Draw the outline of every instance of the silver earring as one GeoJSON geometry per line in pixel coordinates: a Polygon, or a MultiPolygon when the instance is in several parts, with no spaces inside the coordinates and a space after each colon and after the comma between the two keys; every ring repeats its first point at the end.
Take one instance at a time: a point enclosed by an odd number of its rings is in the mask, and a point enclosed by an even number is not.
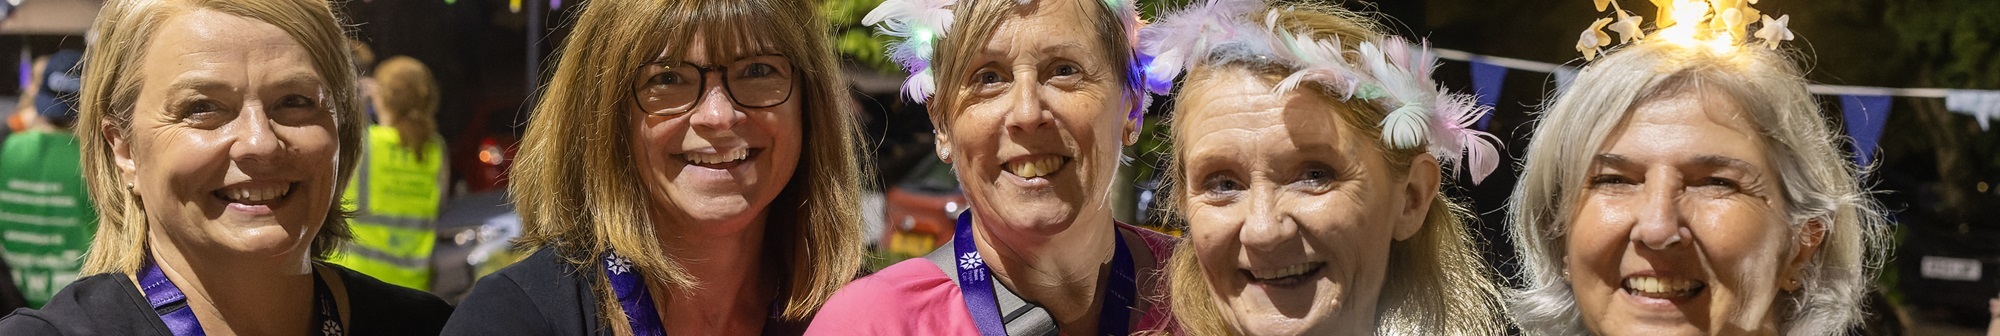
{"type": "Polygon", "coordinates": [[[1140,136],[1139,132],[1135,130],[1128,133],[1125,138],[1125,142],[1129,144],[1136,144],[1140,136]]]}
{"type": "Polygon", "coordinates": [[[941,160],[948,163],[950,162],[950,147],[942,147],[938,149],[938,154],[941,160]]]}

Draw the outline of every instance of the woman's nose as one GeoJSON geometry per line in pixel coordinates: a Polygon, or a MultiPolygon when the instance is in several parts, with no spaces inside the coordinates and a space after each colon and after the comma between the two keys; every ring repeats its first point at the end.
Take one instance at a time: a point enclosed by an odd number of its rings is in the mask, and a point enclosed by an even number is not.
{"type": "Polygon", "coordinates": [[[718,131],[728,130],[738,123],[745,117],[742,112],[737,109],[729,92],[720,84],[721,74],[713,74],[711,79],[705,82],[711,84],[701,89],[707,91],[693,109],[690,122],[699,129],[718,131]]]}
{"type": "Polygon", "coordinates": [[[1663,250],[1692,237],[1686,226],[1679,197],[1681,188],[1677,183],[1657,183],[1647,185],[1640,207],[1636,212],[1637,216],[1630,233],[1630,240],[1655,250],[1663,250]]]}
{"type": "Polygon", "coordinates": [[[245,106],[238,116],[227,129],[233,139],[230,148],[230,155],[233,160],[240,162],[262,162],[277,154],[284,146],[273,128],[274,124],[260,104],[250,104],[245,106]]]}
{"type": "Polygon", "coordinates": [[[1269,251],[1279,248],[1287,242],[1294,241],[1299,235],[1298,223],[1294,221],[1278,206],[1274,191],[1263,188],[1253,188],[1247,191],[1249,210],[1239,237],[1246,247],[1261,251],[1269,251]]]}

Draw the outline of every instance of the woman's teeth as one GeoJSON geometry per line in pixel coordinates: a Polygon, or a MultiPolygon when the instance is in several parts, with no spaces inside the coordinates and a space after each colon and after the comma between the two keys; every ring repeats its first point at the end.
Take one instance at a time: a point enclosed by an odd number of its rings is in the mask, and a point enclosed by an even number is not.
{"type": "Polygon", "coordinates": [[[1692,297],[1705,287],[1701,281],[1663,278],[1648,276],[1635,276],[1627,278],[1623,281],[1623,286],[1627,291],[1640,296],[1666,299],[1692,297]]]}
{"type": "Polygon", "coordinates": [[[1320,262],[1308,262],[1280,268],[1270,269],[1251,269],[1249,271],[1253,279],[1260,281],[1266,281],[1277,280],[1309,274],[1319,269],[1324,264],[1320,262]]]}
{"type": "Polygon", "coordinates": [[[285,197],[290,191],[292,184],[286,183],[271,185],[227,187],[215,192],[218,197],[231,202],[248,204],[268,201],[285,197]]]}
{"type": "Polygon", "coordinates": [[[743,148],[738,148],[718,153],[712,154],[690,152],[683,154],[687,161],[698,165],[716,164],[721,163],[733,162],[745,159],[748,155],[749,151],[743,148]]]}
{"type": "Polygon", "coordinates": [[[1006,163],[1005,169],[1017,176],[1024,178],[1035,178],[1049,175],[1061,168],[1065,162],[1064,158],[1055,156],[1046,156],[1038,158],[1018,160],[1006,163]]]}

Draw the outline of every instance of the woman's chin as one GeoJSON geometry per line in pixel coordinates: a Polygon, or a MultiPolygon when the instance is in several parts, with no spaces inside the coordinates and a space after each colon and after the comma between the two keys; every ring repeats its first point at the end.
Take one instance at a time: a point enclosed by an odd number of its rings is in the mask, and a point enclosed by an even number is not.
{"type": "Polygon", "coordinates": [[[243,256],[290,257],[309,252],[312,236],[279,226],[257,226],[259,227],[235,228],[223,233],[225,237],[219,237],[215,240],[223,251],[217,251],[243,256]]]}

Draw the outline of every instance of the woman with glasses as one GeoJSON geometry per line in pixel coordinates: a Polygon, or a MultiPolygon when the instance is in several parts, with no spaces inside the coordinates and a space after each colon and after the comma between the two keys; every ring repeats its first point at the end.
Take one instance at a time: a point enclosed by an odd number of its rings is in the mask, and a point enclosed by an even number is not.
{"type": "Polygon", "coordinates": [[[537,250],[530,257],[479,281],[446,327],[446,335],[694,335],[797,334],[825,300],[860,270],[859,166],[847,93],[817,10],[805,2],[784,0],[714,1],[666,0],[587,3],[575,24],[550,85],[530,121],[510,186],[526,231],[518,241],[537,250]],[[760,22],[804,23],[787,30],[748,26],[760,22]]]}

